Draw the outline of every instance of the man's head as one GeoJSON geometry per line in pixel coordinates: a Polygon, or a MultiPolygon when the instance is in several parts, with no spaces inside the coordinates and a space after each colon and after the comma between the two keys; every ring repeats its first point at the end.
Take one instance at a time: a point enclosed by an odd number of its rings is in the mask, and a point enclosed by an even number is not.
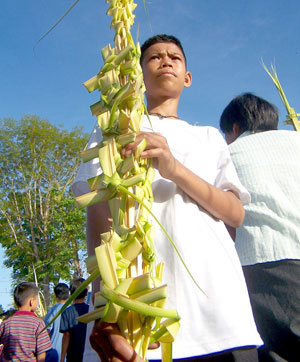
{"type": "Polygon", "coordinates": [[[68,299],[69,295],[69,287],[64,283],[60,283],[55,286],[54,291],[56,297],[58,301],[64,301],[68,299]]]}
{"type": "MultiPolygon", "coordinates": [[[[73,279],[70,284],[70,291],[71,295],[78,289],[85,280],[84,278],[75,278],[77,279],[73,279]]],[[[86,288],[77,296],[75,300],[82,299],[86,297],[88,292],[88,289],[86,288]]]]}
{"type": "Polygon", "coordinates": [[[220,120],[220,129],[224,132],[226,140],[228,144],[232,143],[237,137],[246,131],[249,131],[254,133],[272,130],[277,130],[279,118],[277,108],[273,105],[262,98],[258,97],[251,93],[245,93],[236,97],[227,105],[222,114],[220,120]]]}
{"type": "Polygon", "coordinates": [[[27,310],[31,311],[35,311],[38,305],[38,296],[39,290],[37,286],[33,283],[29,282],[23,282],[16,286],[16,287],[14,291],[14,299],[15,303],[18,308],[27,308],[27,310]]]}
{"type": "Polygon", "coordinates": [[[182,46],[180,42],[176,37],[170,35],[160,34],[162,35],[157,35],[145,41],[141,48],[142,53],[140,62],[141,62],[146,90],[147,103],[148,107],[155,106],[167,100],[172,99],[178,101],[184,87],[189,87],[191,84],[191,74],[186,69],[186,57],[182,46]]]}

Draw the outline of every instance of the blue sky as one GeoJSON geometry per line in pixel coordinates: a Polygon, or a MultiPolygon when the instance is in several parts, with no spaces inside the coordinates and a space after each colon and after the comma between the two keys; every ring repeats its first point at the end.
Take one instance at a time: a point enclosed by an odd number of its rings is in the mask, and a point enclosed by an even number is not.
{"type": "MultiPolygon", "coordinates": [[[[215,0],[206,1],[198,0],[146,0],[151,26],[148,20],[141,0],[136,0],[138,6],[135,11],[136,17],[132,33],[136,39],[136,25],[139,24],[139,39],[141,43],[150,36],[160,33],[172,34],[181,39],[188,59],[188,67],[193,77],[192,87],[184,91],[179,108],[179,115],[188,122],[218,127],[220,114],[232,98],[243,92],[250,91],[275,104],[280,109],[280,129],[293,129],[282,124],[287,114],[276,89],[261,65],[262,58],[267,66],[275,61],[278,76],[291,106],[300,112],[300,36],[300,5],[299,0],[229,0],[225,1],[215,0]]],[[[73,0],[0,0],[0,118],[9,117],[19,120],[24,114],[35,114],[69,130],[75,126],[82,126],[86,132],[90,132],[95,122],[95,118],[91,116],[89,106],[98,100],[99,94],[89,94],[81,84],[85,81],[95,75],[103,64],[99,50],[109,43],[113,44],[113,31],[109,29],[111,18],[105,15],[107,4],[104,0],[80,0],[67,17],[47,37],[37,44],[38,40],[59,18],[73,2],[73,0]]],[[[5,307],[8,302],[5,293],[0,295],[0,303],[5,307]]]]}

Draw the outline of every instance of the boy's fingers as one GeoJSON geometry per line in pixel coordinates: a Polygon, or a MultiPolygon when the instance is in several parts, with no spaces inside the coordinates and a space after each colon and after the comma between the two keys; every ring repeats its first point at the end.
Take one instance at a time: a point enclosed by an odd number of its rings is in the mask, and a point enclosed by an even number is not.
{"type": "Polygon", "coordinates": [[[137,354],[127,341],[121,334],[119,328],[117,324],[113,324],[102,322],[96,322],[93,329],[90,339],[91,344],[98,354],[102,362],[134,362],[137,358],[137,354]]]}
{"type": "Polygon", "coordinates": [[[165,139],[163,136],[158,133],[142,132],[140,132],[137,136],[134,142],[130,143],[127,145],[123,147],[122,152],[123,155],[128,156],[133,153],[134,153],[137,147],[143,139],[146,139],[146,150],[158,148],[165,148],[166,144],[167,144],[165,139]]]}
{"type": "Polygon", "coordinates": [[[100,358],[102,362],[110,362],[112,359],[114,353],[107,336],[106,335],[103,331],[101,324],[103,322],[97,321],[96,321],[92,331],[92,333],[90,337],[90,343],[93,349],[96,351],[100,358]]]}
{"type": "Polygon", "coordinates": [[[137,355],[133,348],[121,334],[120,331],[119,327],[115,324],[110,324],[106,326],[105,326],[103,330],[107,336],[110,343],[113,349],[117,352],[120,357],[122,361],[134,361],[137,355]]]}
{"type": "Polygon", "coordinates": [[[153,343],[148,347],[149,350],[156,349],[160,347],[160,342],[157,341],[153,343]]]}

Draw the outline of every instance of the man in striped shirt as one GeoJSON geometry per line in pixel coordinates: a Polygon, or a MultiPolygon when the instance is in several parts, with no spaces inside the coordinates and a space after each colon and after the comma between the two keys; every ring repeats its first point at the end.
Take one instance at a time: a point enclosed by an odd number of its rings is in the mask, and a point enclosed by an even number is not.
{"type": "Polygon", "coordinates": [[[38,305],[38,288],[34,283],[24,282],[18,285],[14,291],[14,300],[18,309],[13,316],[4,321],[0,326],[0,344],[3,344],[4,346],[0,359],[1,362],[8,361],[24,361],[28,362],[35,361],[41,362],[45,361],[46,351],[52,348],[49,336],[46,330],[42,331],[45,326],[43,320],[36,316],[34,312],[38,305]]]}

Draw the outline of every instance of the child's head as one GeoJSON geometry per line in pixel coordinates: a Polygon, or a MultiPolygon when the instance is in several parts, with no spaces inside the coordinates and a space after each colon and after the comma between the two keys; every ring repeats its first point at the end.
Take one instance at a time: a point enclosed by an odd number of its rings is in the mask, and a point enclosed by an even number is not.
{"type": "Polygon", "coordinates": [[[56,295],[57,300],[67,300],[69,296],[69,287],[64,283],[60,283],[56,285],[54,289],[55,297],[56,295]]]}
{"type": "Polygon", "coordinates": [[[245,93],[234,98],[227,106],[222,113],[220,120],[220,129],[224,132],[227,143],[231,143],[241,134],[246,131],[250,131],[254,133],[272,130],[277,130],[279,118],[277,108],[272,104],[262,98],[258,97],[251,93],[245,93]]]}
{"type": "MultiPolygon", "coordinates": [[[[77,279],[73,279],[70,284],[70,291],[71,295],[78,289],[85,280],[84,278],[75,278],[77,279]]],[[[86,297],[88,292],[88,288],[85,288],[76,298],[75,300],[82,299],[86,297]]]]}
{"type": "Polygon", "coordinates": [[[170,35],[160,34],[162,35],[157,35],[145,41],[141,48],[141,63],[146,91],[147,104],[148,108],[155,107],[171,99],[175,100],[178,103],[183,88],[191,86],[191,74],[186,69],[186,57],[182,46],[180,42],[176,37],[170,35]]]}
{"type": "Polygon", "coordinates": [[[22,308],[23,309],[34,312],[36,309],[38,305],[38,296],[39,290],[37,286],[33,283],[31,282],[23,282],[16,286],[16,287],[14,291],[14,300],[16,305],[18,309],[22,308]]]}

